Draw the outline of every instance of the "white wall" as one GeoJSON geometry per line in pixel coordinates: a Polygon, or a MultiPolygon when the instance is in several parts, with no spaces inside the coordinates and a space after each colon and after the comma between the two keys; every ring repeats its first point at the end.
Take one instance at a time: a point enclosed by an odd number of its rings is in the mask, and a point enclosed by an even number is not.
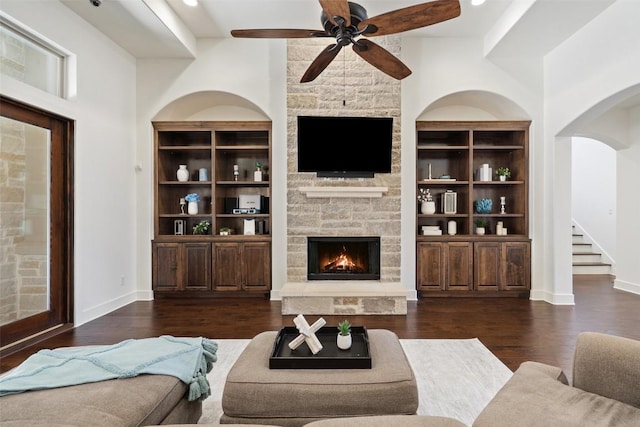
{"type": "MultiPolygon", "coordinates": [[[[637,47],[637,42],[640,38],[640,28],[637,24],[637,18],[640,14],[640,2],[619,0],[597,17],[564,43],[545,57],[545,117],[546,123],[545,146],[554,146],[558,136],[565,136],[597,134],[599,139],[619,147],[629,147],[618,152],[617,171],[617,192],[616,286],[640,293],[640,264],[638,260],[636,246],[640,233],[636,218],[640,207],[637,185],[640,180],[640,134],[637,123],[637,111],[632,118],[628,113],[615,115],[616,126],[599,126],[596,133],[591,126],[621,100],[640,93],[640,51],[637,47]]],[[[555,204],[544,218],[554,224],[564,224],[570,222],[572,208],[555,204]]],[[[552,265],[555,277],[566,278],[572,266],[567,262],[557,263],[553,253],[553,247],[545,256],[545,261],[552,265]]],[[[548,160],[549,176],[557,179],[567,172],[567,165],[555,162],[552,158],[548,160]]],[[[569,234],[561,236],[557,235],[553,243],[556,251],[571,247],[569,234]]],[[[570,192],[558,196],[570,198],[570,192]]]]}
{"type": "Polygon", "coordinates": [[[640,192],[637,187],[640,182],[640,106],[628,112],[629,125],[628,132],[631,143],[628,149],[622,149],[617,152],[617,160],[618,170],[617,179],[618,183],[617,202],[617,241],[616,264],[616,276],[615,287],[621,289],[640,294],[640,257],[638,253],[638,242],[640,242],[640,227],[638,220],[640,209],[640,192]]]}
{"type": "Polygon", "coordinates": [[[2,93],[8,96],[75,120],[74,183],[75,196],[74,277],[75,287],[74,292],[75,324],[79,325],[135,300],[136,244],[135,216],[136,210],[134,163],[135,155],[136,87],[135,78],[136,60],[60,3],[49,1],[28,1],[2,0],[3,11],[57,44],[77,55],[77,97],[67,100],[61,99],[2,76],[2,93]]]}
{"type": "Polygon", "coordinates": [[[602,249],[608,259],[615,260],[616,250],[616,182],[617,174],[615,150],[599,141],[588,138],[577,137],[572,139],[572,159],[571,163],[572,177],[572,215],[574,220],[588,235],[588,239],[602,249]]]}

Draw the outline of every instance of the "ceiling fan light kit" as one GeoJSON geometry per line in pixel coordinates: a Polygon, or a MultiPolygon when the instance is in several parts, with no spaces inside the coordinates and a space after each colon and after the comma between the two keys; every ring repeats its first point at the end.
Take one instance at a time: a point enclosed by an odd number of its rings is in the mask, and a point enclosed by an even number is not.
{"type": "Polygon", "coordinates": [[[232,37],[249,38],[297,38],[334,37],[336,42],[326,47],[314,60],[301,78],[301,83],[313,81],[333,60],[344,46],[351,45],[354,52],[367,62],[381,71],[394,78],[400,80],[411,74],[411,70],[400,60],[381,46],[361,36],[370,37],[394,34],[428,26],[460,16],[460,7],[459,0],[437,0],[391,11],[368,19],[366,9],[359,4],[345,0],[318,0],[322,8],[321,21],[324,30],[290,29],[244,29],[231,31],[232,37]]]}

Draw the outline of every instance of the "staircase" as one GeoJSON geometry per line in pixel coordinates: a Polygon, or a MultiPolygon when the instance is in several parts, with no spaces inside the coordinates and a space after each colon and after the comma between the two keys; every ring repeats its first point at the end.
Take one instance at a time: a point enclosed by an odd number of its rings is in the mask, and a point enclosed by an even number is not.
{"type": "Polygon", "coordinates": [[[602,255],[599,253],[594,251],[591,243],[586,242],[583,234],[578,234],[574,225],[572,228],[572,255],[573,275],[612,275],[611,268],[611,264],[602,261],[602,255]]]}

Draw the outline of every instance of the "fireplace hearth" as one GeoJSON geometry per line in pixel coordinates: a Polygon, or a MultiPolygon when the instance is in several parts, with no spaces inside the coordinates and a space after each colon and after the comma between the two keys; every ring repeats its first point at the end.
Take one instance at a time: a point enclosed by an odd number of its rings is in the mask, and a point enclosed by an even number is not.
{"type": "Polygon", "coordinates": [[[361,237],[350,237],[333,236],[329,237],[307,237],[307,280],[380,280],[380,238],[375,236],[361,237]]]}

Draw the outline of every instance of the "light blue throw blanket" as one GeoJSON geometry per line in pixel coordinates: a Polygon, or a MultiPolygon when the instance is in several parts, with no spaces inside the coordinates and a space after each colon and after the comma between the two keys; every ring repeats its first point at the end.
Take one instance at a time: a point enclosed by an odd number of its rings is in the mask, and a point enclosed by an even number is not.
{"type": "Polygon", "coordinates": [[[205,338],[193,338],[162,336],[155,338],[126,340],[114,345],[62,348],[51,350],[42,350],[31,356],[7,375],[0,379],[0,396],[33,390],[48,389],[113,379],[128,378],[143,374],[151,374],[168,375],[176,377],[189,386],[188,401],[203,400],[210,395],[210,388],[206,376],[217,359],[217,343],[205,338]]]}

